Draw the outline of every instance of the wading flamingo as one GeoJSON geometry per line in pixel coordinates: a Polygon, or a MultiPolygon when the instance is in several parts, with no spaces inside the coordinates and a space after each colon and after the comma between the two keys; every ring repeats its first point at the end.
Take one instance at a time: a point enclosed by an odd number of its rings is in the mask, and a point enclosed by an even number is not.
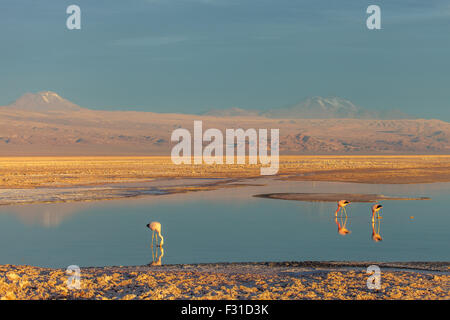
{"type": "Polygon", "coordinates": [[[350,204],[350,202],[346,200],[342,200],[338,201],[338,207],[335,213],[335,215],[336,217],[338,213],[342,208],[343,210],[344,211],[346,216],[347,216],[347,213],[345,207],[346,206],[349,204],[350,204]]]}
{"type": "Polygon", "coordinates": [[[380,217],[379,212],[383,206],[379,204],[376,204],[372,206],[372,222],[375,218],[375,214],[377,215],[378,219],[379,219],[383,217],[380,217]]]}
{"type": "Polygon", "coordinates": [[[153,246],[153,240],[155,237],[155,241],[157,244],[157,238],[155,232],[157,233],[160,238],[160,242],[159,246],[161,247],[164,243],[164,239],[162,235],[161,234],[161,224],[158,222],[154,221],[146,225],[151,231],[152,229],[152,248],[153,246]]]}

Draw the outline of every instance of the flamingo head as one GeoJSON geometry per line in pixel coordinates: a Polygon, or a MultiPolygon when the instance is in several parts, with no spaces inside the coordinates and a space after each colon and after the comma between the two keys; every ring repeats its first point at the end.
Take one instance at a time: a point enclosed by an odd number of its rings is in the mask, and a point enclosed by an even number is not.
{"type": "Polygon", "coordinates": [[[379,211],[382,207],[383,208],[384,207],[380,204],[376,204],[372,206],[372,211],[375,212],[379,211]]]}
{"type": "Polygon", "coordinates": [[[338,207],[343,207],[349,204],[350,204],[350,202],[346,200],[342,200],[338,201],[338,207]]]}

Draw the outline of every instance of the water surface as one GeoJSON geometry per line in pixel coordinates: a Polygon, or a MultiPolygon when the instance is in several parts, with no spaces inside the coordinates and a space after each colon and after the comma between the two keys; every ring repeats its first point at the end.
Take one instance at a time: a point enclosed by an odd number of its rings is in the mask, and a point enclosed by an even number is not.
{"type": "Polygon", "coordinates": [[[376,185],[345,183],[311,182],[290,182],[257,179],[249,182],[267,185],[168,195],[148,196],[123,200],[70,203],[5,206],[0,207],[0,264],[23,264],[49,267],[121,265],[139,265],[152,263],[151,232],[144,225],[154,220],[162,222],[165,240],[162,264],[216,262],[326,260],[419,261],[449,261],[450,217],[448,207],[450,200],[450,183],[443,183],[408,185],[376,185]],[[251,195],[271,192],[309,192],[376,193],[393,196],[423,196],[433,198],[426,201],[381,201],[384,207],[379,233],[383,240],[375,243],[372,238],[370,203],[353,203],[347,208],[348,216],[346,227],[352,232],[345,236],[340,235],[334,216],[337,204],[328,202],[305,202],[256,198],[251,195]]]}

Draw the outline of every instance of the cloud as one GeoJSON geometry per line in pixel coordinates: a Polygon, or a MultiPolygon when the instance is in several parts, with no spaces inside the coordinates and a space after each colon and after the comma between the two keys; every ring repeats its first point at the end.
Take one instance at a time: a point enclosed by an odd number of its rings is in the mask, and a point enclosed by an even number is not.
{"type": "Polygon", "coordinates": [[[115,40],[112,45],[121,46],[161,46],[179,43],[183,42],[188,40],[188,38],[184,36],[150,36],[146,37],[141,37],[121,39],[115,40]]]}
{"type": "Polygon", "coordinates": [[[148,3],[155,4],[164,4],[187,3],[195,3],[209,5],[225,4],[228,2],[221,0],[144,0],[148,3]]]}

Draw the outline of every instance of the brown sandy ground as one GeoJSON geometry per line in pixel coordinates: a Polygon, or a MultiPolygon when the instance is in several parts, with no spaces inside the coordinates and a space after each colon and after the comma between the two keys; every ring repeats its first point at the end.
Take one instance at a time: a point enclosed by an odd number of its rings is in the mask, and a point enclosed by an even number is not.
{"type": "Polygon", "coordinates": [[[336,202],[342,199],[345,199],[351,202],[375,202],[385,200],[429,200],[432,198],[426,197],[399,197],[380,195],[376,194],[342,193],[272,193],[268,194],[257,194],[253,197],[285,200],[308,201],[331,202],[336,202]]]}
{"type": "MultiPolygon", "coordinates": [[[[32,157],[0,158],[0,188],[23,188],[97,185],[111,183],[147,181],[155,178],[237,178],[260,177],[260,165],[176,165],[172,163],[170,157],[154,157],[32,157]]],[[[450,182],[450,155],[440,156],[425,155],[427,156],[281,156],[280,161],[280,167],[278,175],[283,179],[372,183],[415,183],[450,182]]]]}
{"type": "Polygon", "coordinates": [[[52,269],[24,266],[0,265],[0,299],[225,299],[412,299],[450,299],[450,263],[378,263],[381,268],[381,290],[369,290],[366,285],[369,275],[365,273],[368,265],[377,263],[343,263],[310,262],[296,263],[238,263],[159,266],[86,268],[81,268],[81,288],[77,290],[69,290],[66,285],[67,277],[64,269],[52,269]]]}

